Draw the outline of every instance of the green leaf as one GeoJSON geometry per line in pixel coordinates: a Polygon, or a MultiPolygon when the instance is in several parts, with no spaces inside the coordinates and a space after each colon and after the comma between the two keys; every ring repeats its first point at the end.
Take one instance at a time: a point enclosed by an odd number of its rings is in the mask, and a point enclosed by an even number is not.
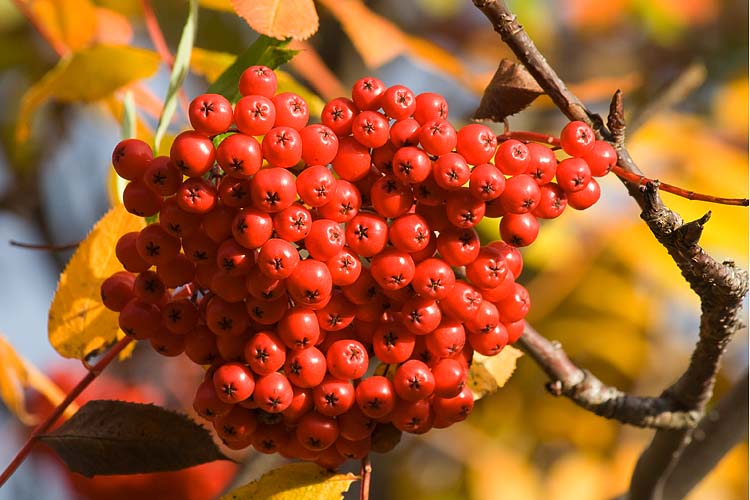
{"type": "Polygon", "coordinates": [[[285,465],[266,473],[259,479],[237,489],[223,496],[220,500],[340,500],[343,495],[358,478],[352,474],[338,474],[329,472],[317,465],[310,463],[299,462],[285,465]]]}
{"type": "Polygon", "coordinates": [[[155,134],[154,141],[154,156],[158,154],[160,143],[167,129],[176,108],[177,102],[178,92],[181,87],[185,77],[189,71],[191,54],[197,29],[198,15],[198,0],[190,0],[190,6],[188,16],[185,23],[175,56],[174,63],[165,99],[163,108],[155,134]]]}
{"type": "Polygon", "coordinates": [[[254,65],[264,65],[270,68],[274,69],[289,61],[298,51],[286,48],[290,40],[278,40],[261,35],[250,47],[241,54],[235,60],[208,89],[208,93],[221,94],[234,103],[241,98],[238,87],[238,81],[243,71],[247,68],[254,65]]]}
{"type": "Polygon", "coordinates": [[[170,411],[154,405],[105,400],[95,400],[87,403],[76,414],[54,431],[41,437],[62,459],[71,470],[88,477],[105,474],[132,474],[179,470],[196,465],[217,460],[229,460],[218,449],[208,431],[185,415],[170,411]]]}

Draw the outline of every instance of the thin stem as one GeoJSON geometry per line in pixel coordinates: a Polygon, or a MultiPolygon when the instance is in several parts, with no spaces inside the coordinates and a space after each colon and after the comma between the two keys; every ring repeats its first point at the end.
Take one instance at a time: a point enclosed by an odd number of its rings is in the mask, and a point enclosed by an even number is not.
{"type": "Polygon", "coordinates": [[[56,251],[64,251],[73,249],[77,247],[81,242],[73,242],[65,244],[59,244],[55,245],[51,244],[35,244],[20,242],[13,240],[9,240],[9,245],[17,247],[27,249],[37,250],[56,251]]]}
{"type": "Polygon", "coordinates": [[[545,134],[535,132],[523,131],[508,131],[497,136],[498,142],[514,139],[523,142],[535,142],[545,144],[556,147],[560,147],[560,142],[559,138],[545,134]]]}
{"type": "Polygon", "coordinates": [[[124,337],[115,344],[107,352],[89,371],[67,395],[65,399],[59,404],[49,416],[34,429],[23,446],[16,455],[0,476],[0,488],[7,481],[28,456],[38,437],[47,432],[64,412],[68,407],[133,339],[132,337],[124,337]]]}
{"type": "MultiPolygon", "coordinates": [[[[690,200],[703,201],[719,204],[737,206],[748,206],[749,202],[748,198],[731,198],[719,197],[712,195],[699,193],[659,181],[659,189],[690,200]]],[[[617,176],[630,182],[638,186],[643,186],[656,181],[645,176],[629,172],[618,165],[615,165],[612,170],[617,176]]]]}
{"type": "Polygon", "coordinates": [[[360,496],[360,500],[369,500],[369,496],[371,479],[372,467],[369,454],[362,459],[361,466],[361,479],[360,496]]]}

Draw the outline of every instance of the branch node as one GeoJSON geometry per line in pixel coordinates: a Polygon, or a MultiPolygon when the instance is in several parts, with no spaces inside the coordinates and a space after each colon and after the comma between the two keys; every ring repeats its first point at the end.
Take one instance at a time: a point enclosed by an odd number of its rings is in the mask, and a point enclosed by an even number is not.
{"type": "Polygon", "coordinates": [[[562,396],[563,392],[563,383],[559,380],[553,380],[555,381],[550,381],[545,384],[546,390],[552,395],[557,397],[562,396]]]}
{"type": "Polygon", "coordinates": [[[697,245],[702,234],[703,229],[705,225],[711,217],[711,211],[709,211],[699,219],[687,223],[679,227],[676,232],[679,238],[687,247],[691,247],[697,245]]]}

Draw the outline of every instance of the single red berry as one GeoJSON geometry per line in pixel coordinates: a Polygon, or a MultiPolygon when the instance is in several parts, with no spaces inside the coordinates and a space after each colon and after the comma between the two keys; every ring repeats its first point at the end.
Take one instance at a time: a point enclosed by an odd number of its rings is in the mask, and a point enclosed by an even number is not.
{"type": "Polygon", "coordinates": [[[227,445],[234,444],[241,448],[249,446],[258,424],[255,414],[251,411],[238,405],[234,405],[227,415],[216,417],[213,421],[213,426],[219,436],[227,445]]]}
{"type": "Polygon", "coordinates": [[[486,163],[490,161],[494,155],[497,147],[497,139],[494,133],[489,128],[484,125],[478,124],[470,124],[461,128],[457,133],[456,152],[464,157],[467,162],[472,165],[478,165],[486,163]]]}
{"type": "Polygon", "coordinates": [[[399,366],[393,377],[393,383],[396,394],[402,399],[408,401],[414,401],[427,399],[433,393],[435,386],[435,380],[431,370],[426,364],[418,360],[410,360],[399,366]]]}
{"type": "Polygon", "coordinates": [[[353,284],[359,277],[362,270],[362,264],[357,255],[351,250],[345,246],[340,252],[326,262],[328,268],[332,279],[332,284],[340,287],[344,287],[353,284]]]}
{"type": "Polygon", "coordinates": [[[362,111],[355,116],[352,123],[352,134],[355,140],[367,148],[377,148],[384,145],[389,140],[389,123],[387,118],[383,115],[375,111],[362,111]]]}
{"type": "Polygon", "coordinates": [[[329,373],[334,377],[341,379],[357,379],[363,377],[367,370],[369,361],[366,349],[360,342],[350,339],[339,340],[331,344],[327,351],[326,356],[327,365],[329,373]]]}
{"type": "Polygon", "coordinates": [[[383,110],[388,117],[394,120],[401,120],[410,117],[416,109],[416,99],[412,90],[402,85],[395,85],[388,88],[383,94],[380,99],[380,104],[383,110]]]}
{"type": "Polygon", "coordinates": [[[288,349],[295,350],[302,350],[317,344],[320,336],[320,327],[314,310],[308,308],[298,306],[288,310],[278,323],[277,330],[278,334],[288,349]]]}
{"type": "Polygon", "coordinates": [[[445,316],[452,317],[464,322],[468,320],[478,311],[483,299],[481,294],[473,287],[462,281],[457,281],[455,285],[446,297],[440,301],[440,308],[445,316]]]}
{"type": "Polygon", "coordinates": [[[308,210],[298,204],[293,205],[274,214],[273,219],[273,230],[275,230],[278,237],[290,242],[295,242],[304,239],[309,233],[312,221],[312,217],[308,210]]]}
{"type": "Polygon", "coordinates": [[[596,138],[594,133],[590,126],[580,121],[572,121],[567,124],[560,133],[560,144],[565,152],[574,157],[583,157],[593,149],[596,138]]]}
{"type": "Polygon", "coordinates": [[[179,335],[185,335],[195,328],[199,318],[198,307],[189,299],[184,298],[182,299],[172,300],[162,308],[162,317],[164,326],[172,333],[179,335]]]}
{"type": "Polygon", "coordinates": [[[246,399],[252,395],[255,387],[255,379],[250,369],[241,363],[231,362],[219,366],[214,373],[212,379],[218,398],[227,403],[235,403],[246,399]]]}
{"type": "Polygon", "coordinates": [[[403,324],[394,322],[379,325],[373,335],[373,351],[379,360],[385,363],[392,364],[400,363],[406,361],[412,355],[415,344],[415,335],[407,330],[403,324]]]}
{"type": "Polygon", "coordinates": [[[567,205],[567,196],[560,186],[553,182],[549,182],[540,186],[540,203],[532,210],[532,214],[538,218],[551,219],[555,218],[561,215],[567,205]]]}
{"type": "Polygon", "coordinates": [[[384,83],[379,79],[372,77],[363,77],[354,83],[352,90],[352,99],[354,103],[359,110],[377,110],[380,106],[380,99],[387,89],[384,83]]]}
{"type": "Polygon", "coordinates": [[[312,258],[325,262],[341,251],[345,243],[345,234],[344,230],[338,223],[328,219],[317,219],[311,224],[310,231],[304,241],[305,247],[312,258]]]}
{"type": "Polygon", "coordinates": [[[400,148],[406,146],[417,146],[419,142],[419,130],[421,126],[417,121],[411,118],[406,118],[397,121],[391,125],[389,134],[390,138],[390,143],[397,148],[400,148]]]}
{"type": "Polygon", "coordinates": [[[170,197],[164,201],[159,214],[159,222],[171,235],[181,238],[185,238],[201,228],[201,215],[188,212],[179,207],[176,197],[170,197]]]}
{"type": "Polygon", "coordinates": [[[290,350],[284,365],[284,371],[288,378],[295,386],[303,388],[313,388],[321,383],[327,372],[326,356],[317,348],[312,346],[299,350],[290,350]]]}
{"type": "Polygon", "coordinates": [[[282,239],[276,238],[272,238],[262,245],[256,259],[258,269],[269,278],[281,280],[287,278],[294,270],[300,261],[299,254],[294,246],[290,243],[282,239]]]}
{"type": "Polygon", "coordinates": [[[541,185],[548,183],[554,178],[558,163],[553,151],[550,148],[538,143],[530,143],[526,145],[529,151],[530,159],[526,173],[532,176],[537,183],[541,185]]]}
{"type": "Polygon", "coordinates": [[[502,142],[499,146],[495,155],[495,165],[506,175],[515,175],[523,173],[527,171],[531,162],[531,155],[527,146],[519,141],[513,139],[502,142]]]}
{"type": "Polygon", "coordinates": [[[283,411],[291,405],[293,394],[292,387],[287,378],[283,374],[276,372],[261,376],[257,379],[253,395],[253,399],[258,405],[260,409],[269,413],[279,413],[283,411]]]}
{"type": "Polygon", "coordinates": [[[250,189],[251,183],[250,179],[240,179],[229,176],[224,176],[218,184],[218,196],[223,206],[233,208],[243,208],[251,205],[252,201],[250,197],[250,189]]]}
{"type": "Polygon", "coordinates": [[[432,155],[438,156],[446,154],[450,152],[456,147],[457,141],[457,133],[451,124],[447,120],[441,119],[436,119],[427,122],[421,126],[419,136],[420,144],[426,152],[432,155]]]}
{"type": "Polygon", "coordinates": [[[327,167],[316,164],[306,168],[297,175],[296,184],[296,189],[301,199],[308,205],[312,207],[318,207],[324,205],[330,201],[332,195],[335,191],[337,182],[332,172],[327,167]]]}
{"type": "Polygon", "coordinates": [[[153,159],[153,152],[150,146],[142,140],[130,138],[120,141],[115,147],[112,154],[112,163],[115,170],[120,177],[129,180],[140,179],[148,167],[149,162],[153,159]]]}
{"type": "Polygon", "coordinates": [[[308,165],[324,166],[330,164],[336,155],[339,145],[339,141],[336,135],[332,129],[322,124],[313,124],[305,127],[300,130],[300,134],[302,141],[302,160],[308,165]]]}
{"type": "Polygon", "coordinates": [[[464,324],[466,330],[470,333],[477,333],[486,334],[493,330],[500,322],[498,310],[495,305],[487,300],[482,300],[479,305],[476,311],[464,324]]]}
{"type": "Polygon", "coordinates": [[[530,308],[530,298],[527,290],[521,285],[516,283],[514,287],[513,292],[496,303],[500,319],[504,323],[509,323],[522,320],[526,315],[530,308]]]}
{"type": "Polygon", "coordinates": [[[282,126],[276,127],[267,132],[262,142],[262,148],[263,156],[272,167],[287,168],[294,166],[299,162],[302,156],[302,140],[300,134],[296,129],[289,127],[282,126]]]}
{"type": "Polygon", "coordinates": [[[497,199],[504,191],[506,187],[506,179],[500,170],[492,164],[487,163],[483,163],[478,165],[472,170],[469,182],[469,192],[477,199],[485,202],[497,199]]]}
{"type": "MultiPolygon", "coordinates": [[[[185,353],[190,360],[197,364],[204,365],[211,364],[218,359],[220,355],[216,346],[216,336],[206,327],[202,325],[196,327],[185,336],[185,353]]],[[[215,397],[218,401],[210,379],[207,380],[215,397]]]]}
{"type": "Polygon", "coordinates": [[[502,240],[516,247],[527,246],[534,242],[539,232],[539,223],[535,216],[529,213],[523,214],[507,214],[502,217],[499,227],[502,240]]]}
{"type": "Polygon", "coordinates": [[[494,288],[502,284],[508,271],[506,262],[501,253],[498,249],[491,247],[481,247],[476,259],[472,262],[466,265],[466,275],[469,280],[479,288],[494,288]]]}
{"type": "Polygon", "coordinates": [[[354,387],[348,380],[338,379],[329,375],[328,374],[320,384],[313,389],[313,399],[316,411],[321,414],[330,417],[340,415],[348,411],[354,404],[355,392],[354,387]]]}
{"type": "Polygon", "coordinates": [[[598,140],[594,142],[592,150],[585,154],[583,158],[589,165],[592,175],[596,177],[601,177],[607,174],[617,162],[617,153],[613,147],[607,142],[598,140]]]}
{"type": "Polygon", "coordinates": [[[193,402],[193,407],[197,414],[206,419],[212,421],[217,417],[226,415],[232,410],[232,405],[224,402],[219,399],[212,382],[211,378],[207,378],[198,386],[193,402]]]}
{"type": "Polygon", "coordinates": [[[373,185],[370,191],[370,196],[371,202],[377,213],[384,217],[390,218],[394,218],[407,213],[413,204],[414,200],[413,192],[410,186],[401,182],[392,175],[386,175],[377,180],[373,185]]]}
{"type": "Polygon", "coordinates": [[[234,218],[231,229],[233,237],[243,246],[250,249],[256,249],[263,245],[271,236],[273,232],[273,220],[269,214],[253,208],[246,208],[239,211],[234,218]]]}
{"type": "Polygon", "coordinates": [[[345,232],[345,241],[349,248],[355,253],[363,257],[371,257],[381,252],[385,247],[388,241],[388,226],[386,220],[382,217],[375,214],[364,212],[358,214],[347,224],[345,232]]]}
{"type": "Polygon", "coordinates": [[[287,312],[289,305],[288,297],[284,294],[279,298],[271,301],[262,299],[258,299],[254,297],[247,297],[244,304],[248,315],[252,321],[260,325],[264,325],[268,326],[273,325],[280,321],[287,312]]]}
{"type": "Polygon", "coordinates": [[[276,108],[270,98],[259,95],[248,95],[240,99],[235,106],[234,119],[238,129],[243,134],[250,136],[266,135],[274,126],[276,119],[276,108]]]}
{"type": "Polygon", "coordinates": [[[261,169],[252,179],[250,185],[250,197],[254,207],[265,212],[271,213],[275,213],[287,208],[293,204],[297,196],[296,187],[296,180],[293,174],[284,168],[273,167],[261,169]]]}
{"type": "Polygon", "coordinates": [[[135,277],[132,273],[125,271],[120,271],[115,273],[103,281],[100,288],[100,294],[102,299],[102,303],[109,309],[117,312],[121,311],[134,296],[134,287],[135,277]]]}
{"type": "Polygon", "coordinates": [[[392,168],[393,176],[402,182],[408,184],[415,184],[423,182],[428,179],[432,171],[432,162],[426,153],[417,147],[411,146],[407,146],[401,148],[396,151],[392,159],[392,168]]]}
{"type": "Polygon", "coordinates": [[[568,205],[577,210],[583,210],[590,207],[598,201],[601,195],[601,190],[598,182],[592,178],[588,182],[583,189],[573,192],[567,192],[568,205]]]}
{"type": "Polygon", "coordinates": [[[527,213],[533,211],[540,202],[541,192],[538,184],[530,175],[524,174],[518,174],[507,179],[505,189],[500,198],[501,202],[506,213],[515,214],[527,213]]]}
{"type": "Polygon", "coordinates": [[[459,189],[470,179],[471,171],[465,159],[459,154],[450,152],[441,156],[435,161],[433,171],[433,176],[438,186],[446,190],[451,191],[459,189]]]}
{"type": "Polygon", "coordinates": [[[244,306],[241,302],[230,303],[216,296],[210,298],[207,304],[205,312],[205,319],[206,325],[215,335],[227,335],[236,336],[242,334],[249,324],[249,318],[244,306]]]}
{"type": "Polygon", "coordinates": [[[438,300],[446,297],[455,284],[455,276],[451,266],[442,259],[434,258],[429,258],[416,265],[415,272],[411,285],[415,292],[421,296],[438,300]]]}
{"type": "Polygon", "coordinates": [[[239,178],[247,178],[253,175],[260,170],[262,162],[261,146],[254,137],[240,133],[227,136],[219,145],[216,152],[216,159],[223,170],[228,176],[239,178]]]}
{"type": "Polygon", "coordinates": [[[425,343],[427,348],[434,357],[438,359],[451,357],[460,353],[464,348],[466,337],[465,329],[462,323],[454,319],[447,318],[441,322],[437,328],[429,335],[425,337],[425,343]]]}
{"type": "Polygon", "coordinates": [[[406,287],[411,281],[414,275],[415,267],[413,260],[409,254],[395,249],[386,249],[373,257],[371,263],[370,271],[375,281],[382,289],[395,290],[406,287]]]}
{"type": "Polygon", "coordinates": [[[276,115],[274,127],[290,127],[299,131],[306,126],[309,118],[309,110],[306,101],[300,96],[292,92],[283,92],[273,96],[272,101],[276,110],[276,115]]]}
{"type": "Polygon", "coordinates": [[[140,231],[135,242],[137,251],[141,258],[150,264],[155,265],[167,262],[175,257],[180,251],[180,240],[167,232],[162,226],[157,223],[152,223],[140,231]]]}
{"type": "Polygon", "coordinates": [[[261,272],[257,265],[248,274],[245,281],[246,289],[251,296],[257,299],[267,301],[275,301],[286,296],[286,284],[284,280],[272,278],[261,272]]]}
{"type": "Polygon", "coordinates": [[[255,253],[239,244],[235,239],[230,237],[221,243],[218,247],[216,253],[216,264],[223,272],[231,276],[242,276],[248,273],[252,268],[255,262],[255,253]]]}
{"type": "Polygon", "coordinates": [[[170,196],[176,193],[182,182],[182,174],[178,167],[166,156],[159,156],[150,161],[147,169],[144,173],[142,179],[146,186],[156,193],[161,196],[170,196]]]}
{"type": "Polygon", "coordinates": [[[275,73],[269,68],[265,66],[257,66],[249,66],[241,75],[239,81],[239,88],[240,92],[243,96],[254,95],[259,95],[271,98],[275,94],[277,87],[277,79],[275,73]]]}
{"type": "Polygon", "coordinates": [[[427,246],[430,240],[431,232],[426,220],[418,214],[405,214],[393,220],[388,235],[391,244],[397,249],[409,253],[419,252],[427,246]]]}
{"type": "Polygon", "coordinates": [[[211,139],[195,131],[184,131],[175,138],[170,149],[170,158],[185,176],[198,178],[202,176],[210,170],[214,163],[215,157],[215,149],[211,139]]]}
{"type": "Polygon", "coordinates": [[[127,211],[140,217],[150,217],[157,214],[163,205],[163,198],[151,189],[141,180],[128,182],[123,192],[123,204],[127,211]]]}
{"type": "Polygon", "coordinates": [[[440,233],[437,239],[437,250],[443,259],[452,266],[463,266],[472,262],[478,257],[481,244],[478,234],[473,227],[465,228],[450,227],[440,233]]]}
{"type": "Polygon", "coordinates": [[[415,120],[421,125],[436,119],[448,120],[448,103],[442,95],[430,92],[418,94],[415,99],[416,105],[413,115],[415,120]]]}
{"type": "Polygon", "coordinates": [[[157,334],[160,330],[161,318],[161,313],[159,307],[153,304],[142,301],[137,298],[132,298],[122,309],[119,314],[118,321],[120,329],[128,335],[138,340],[143,340],[151,337],[157,334]]]}
{"type": "Polygon", "coordinates": [[[362,203],[362,198],[360,192],[352,183],[342,179],[339,179],[329,201],[324,205],[318,207],[318,214],[322,217],[341,223],[348,222],[359,213],[362,203]]]}
{"type": "Polygon", "coordinates": [[[253,371],[260,376],[275,372],[284,365],[286,358],[286,347],[279,337],[275,334],[269,331],[261,331],[254,334],[247,343],[244,351],[245,359],[253,371]]]}
{"type": "Polygon", "coordinates": [[[319,324],[321,329],[327,331],[340,331],[347,327],[353,322],[356,312],[356,308],[343,294],[340,290],[334,289],[329,302],[321,309],[315,311],[319,324]]]}
{"type": "Polygon", "coordinates": [[[202,231],[197,231],[184,238],[182,242],[184,254],[195,263],[208,262],[215,264],[216,253],[219,246],[202,231]]]}
{"type": "Polygon", "coordinates": [[[133,292],[135,296],[142,301],[153,304],[160,304],[163,300],[167,291],[165,285],[154,271],[149,270],[139,273],[135,279],[133,286],[133,292]]]}
{"type": "Polygon", "coordinates": [[[472,411],[474,404],[474,398],[472,392],[468,387],[464,387],[458,395],[452,398],[447,398],[435,397],[431,403],[436,419],[443,418],[450,422],[455,423],[466,419],[472,411]]]}
{"type": "Polygon", "coordinates": [[[329,127],[337,136],[345,136],[351,134],[352,122],[354,117],[359,111],[352,100],[340,97],[332,100],[325,105],[321,113],[321,121],[323,125],[329,127]]]}
{"type": "Polygon", "coordinates": [[[568,193],[583,190],[592,178],[591,172],[587,162],[581,158],[569,158],[559,162],[556,174],[557,182],[563,190],[568,193]]]}
{"type": "Polygon", "coordinates": [[[370,171],[371,158],[368,146],[362,144],[354,137],[350,136],[340,137],[338,150],[335,156],[331,162],[333,169],[338,175],[342,179],[353,182],[364,178],[370,171]]]}
{"type": "Polygon", "coordinates": [[[231,104],[224,96],[217,94],[202,94],[193,99],[190,104],[188,110],[188,117],[193,128],[198,132],[207,136],[211,136],[223,133],[229,128],[233,120],[233,112],[231,104]]]}
{"type": "MultiPolygon", "coordinates": [[[[471,228],[477,225],[483,219],[485,212],[485,203],[473,196],[468,188],[461,188],[458,190],[449,192],[446,201],[445,210],[447,218],[452,225],[459,228],[471,228]]],[[[508,193],[506,188],[504,193],[508,193]]]]}
{"type": "Polygon", "coordinates": [[[452,398],[458,396],[465,386],[466,377],[466,373],[459,361],[451,358],[440,359],[431,369],[436,383],[434,393],[437,398],[452,398]]]}
{"type": "Polygon", "coordinates": [[[325,264],[319,261],[312,259],[307,259],[300,262],[296,267],[291,275],[287,279],[287,289],[290,296],[298,305],[315,306],[324,304],[329,299],[332,288],[332,281],[330,272],[325,264]]]}
{"type": "Polygon", "coordinates": [[[436,301],[430,298],[416,297],[405,302],[401,309],[401,320],[408,330],[416,335],[427,335],[434,331],[440,323],[442,319],[442,314],[436,301]]]}
{"type": "Polygon", "coordinates": [[[395,407],[396,397],[392,382],[384,376],[371,376],[361,381],[358,385],[356,391],[356,398],[357,404],[364,414],[372,418],[383,418],[392,412],[395,407]]]}
{"type": "Polygon", "coordinates": [[[178,206],[183,210],[187,212],[199,214],[205,214],[211,211],[216,206],[218,199],[218,192],[212,183],[207,179],[200,177],[185,180],[176,194],[178,206]]]}
{"type": "Polygon", "coordinates": [[[339,435],[339,427],[336,419],[313,412],[309,412],[299,420],[297,427],[295,431],[296,439],[306,448],[313,451],[322,451],[332,446],[336,441],[339,435]]]}
{"type": "Polygon", "coordinates": [[[499,323],[490,330],[486,332],[481,332],[477,331],[471,332],[467,335],[468,342],[472,349],[480,354],[487,356],[493,356],[498,354],[508,342],[508,337],[507,332],[502,323],[499,323]]]}

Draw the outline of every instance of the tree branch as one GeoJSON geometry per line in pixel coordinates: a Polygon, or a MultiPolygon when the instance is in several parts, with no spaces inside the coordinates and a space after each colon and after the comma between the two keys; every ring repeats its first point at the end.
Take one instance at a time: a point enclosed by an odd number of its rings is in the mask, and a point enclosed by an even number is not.
{"type": "Polygon", "coordinates": [[[692,439],[674,465],[672,472],[666,481],[663,496],[665,500],[677,500],[685,497],[718,463],[730,450],[748,436],[748,371],[747,368],[731,389],[701,421],[693,432],[692,439]]]}
{"type": "MultiPolygon", "coordinates": [[[[692,288],[701,300],[701,317],[700,336],[687,369],[676,383],[664,391],[662,396],[677,402],[687,411],[702,411],[711,397],[721,355],[740,323],[739,314],[743,298],[747,291],[748,283],[747,272],[735,268],[732,262],[718,263],[697,244],[708,216],[687,224],[676,214],[664,206],[659,195],[658,182],[650,182],[642,189],[622,178],[631,194],[642,210],[642,217],[658,240],[667,250],[692,288]]],[[[598,135],[614,144],[618,153],[618,164],[627,171],[639,175],[643,175],[624,146],[624,119],[621,93],[615,93],[608,121],[613,130],[608,130],[599,116],[588,111],[578,98],[571,93],[547,62],[502,0],[473,0],[475,5],[488,17],[494,28],[562,112],[570,119],[584,121],[592,125],[598,135]]],[[[639,459],[631,481],[630,497],[639,500],[661,500],[664,483],[690,438],[691,429],[658,430],[652,442],[639,459]]]]}
{"type": "Polygon", "coordinates": [[[607,385],[590,372],[575,365],[569,358],[560,344],[549,340],[527,324],[523,334],[518,342],[521,348],[543,369],[550,379],[546,389],[555,396],[566,396],[579,406],[597,415],[639,427],[666,429],[680,429],[693,428],[701,417],[700,411],[687,411],[676,401],[667,396],[657,397],[641,397],[629,395],[614,387],[607,385]]]}

